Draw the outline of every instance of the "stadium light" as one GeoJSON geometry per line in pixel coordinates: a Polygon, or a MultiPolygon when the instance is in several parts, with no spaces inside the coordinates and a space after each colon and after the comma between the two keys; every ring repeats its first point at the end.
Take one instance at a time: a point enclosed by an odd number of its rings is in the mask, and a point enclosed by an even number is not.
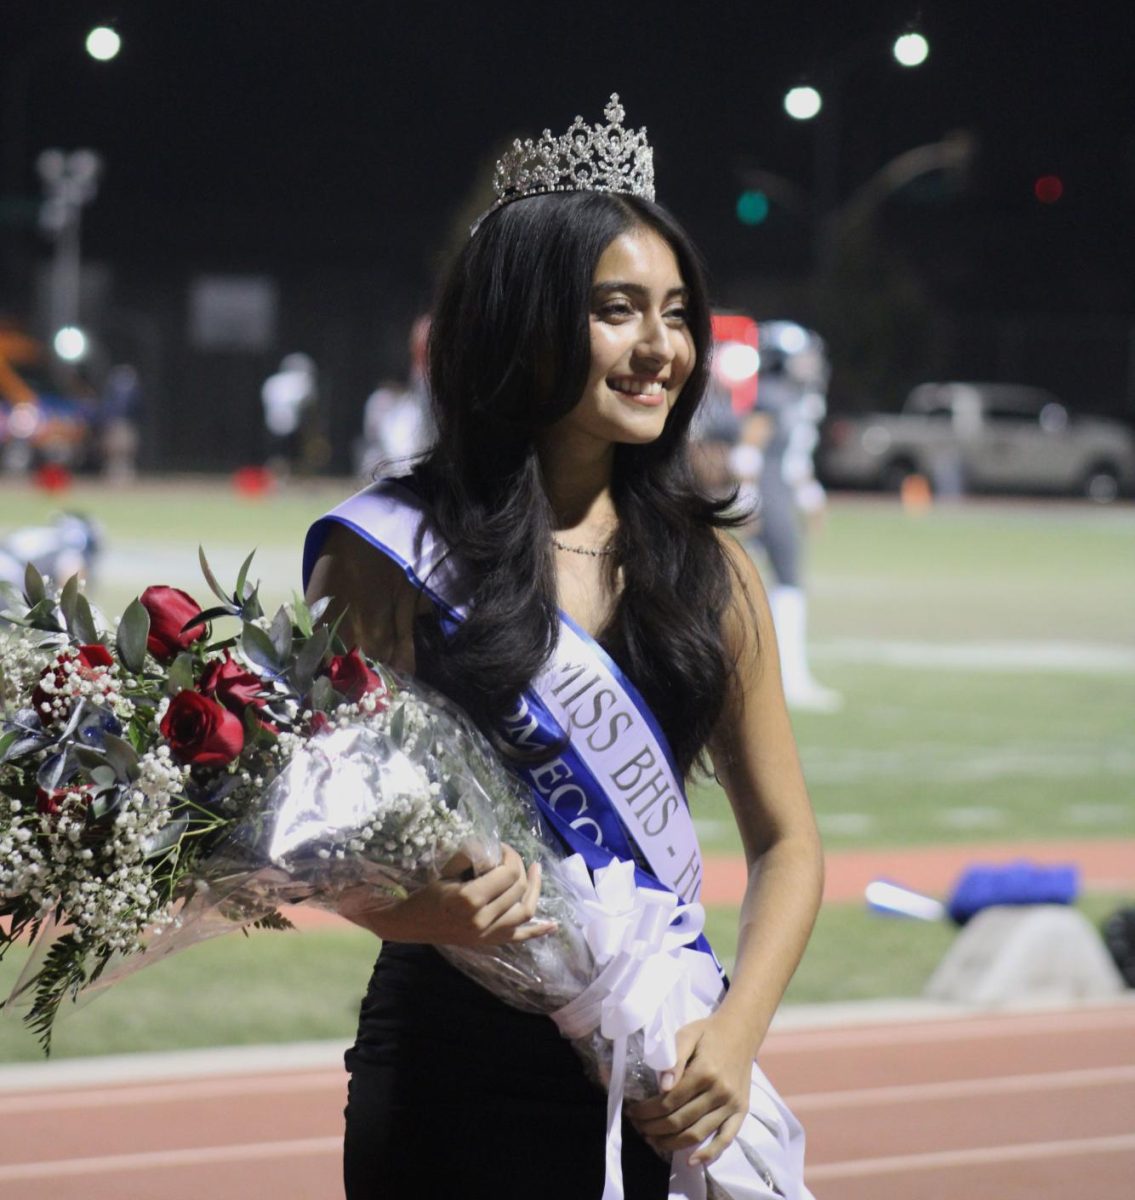
{"type": "Polygon", "coordinates": [[[822,98],[820,92],[814,87],[807,85],[800,85],[792,88],[785,94],[783,104],[788,115],[797,120],[809,120],[815,117],[820,111],[822,107],[822,98]]]}
{"type": "Polygon", "coordinates": [[[921,33],[910,31],[898,37],[894,43],[892,50],[895,60],[904,67],[916,67],[925,62],[929,53],[929,44],[927,40],[921,33]]]}
{"type": "Polygon", "coordinates": [[[87,355],[89,347],[88,337],[79,326],[65,326],[56,332],[53,341],[53,345],[55,352],[60,359],[66,362],[75,363],[82,361],[87,355]]]}
{"type": "Polygon", "coordinates": [[[87,36],[85,44],[87,52],[95,61],[106,62],[112,60],[117,56],[121,48],[121,38],[115,30],[106,26],[99,26],[90,30],[87,36]]]}

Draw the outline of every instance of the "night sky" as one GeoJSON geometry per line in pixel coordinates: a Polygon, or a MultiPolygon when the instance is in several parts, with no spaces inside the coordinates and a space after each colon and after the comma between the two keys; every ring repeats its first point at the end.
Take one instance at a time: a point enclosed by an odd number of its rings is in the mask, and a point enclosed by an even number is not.
{"type": "Polygon", "coordinates": [[[309,271],[372,268],[399,291],[427,301],[436,264],[470,205],[474,179],[510,136],[563,130],[577,112],[596,122],[610,91],[620,91],[632,126],[647,125],[655,148],[659,196],[685,222],[705,252],[719,294],[727,298],[745,280],[799,277],[810,267],[810,229],[804,217],[777,210],[756,230],[739,226],[733,211],[746,167],[775,171],[806,191],[812,188],[815,127],[791,121],[780,108],[784,89],[856,46],[860,60],[842,87],[839,188],[843,197],[895,154],[961,129],[977,137],[978,152],[961,188],[914,187],[889,199],[880,217],[890,243],[923,274],[934,304],[962,312],[1130,315],[1135,307],[1135,21],[1129,4],[1005,4],[983,0],[721,3],[490,3],[180,0],[176,3],[4,0],[0,73],[10,80],[15,59],[30,62],[25,175],[32,184],[34,151],[46,145],[94,146],[108,162],[104,185],[87,218],[85,249],[120,270],[309,271]],[[889,42],[911,21],[931,40],[931,58],[917,70],[902,70],[890,59],[889,42]],[[82,52],[84,30],[98,21],[116,25],[125,45],[117,61],[97,65],[82,52]],[[1066,193],[1056,205],[1034,199],[1033,180],[1050,172],[1063,178],[1066,193]]]}

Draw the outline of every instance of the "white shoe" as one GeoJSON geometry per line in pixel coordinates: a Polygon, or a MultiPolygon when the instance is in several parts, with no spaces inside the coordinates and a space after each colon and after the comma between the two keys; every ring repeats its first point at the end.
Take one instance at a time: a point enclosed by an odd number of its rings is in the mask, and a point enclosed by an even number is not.
{"type": "Polygon", "coordinates": [[[785,698],[789,707],[797,710],[824,713],[832,713],[842,710],[844,703],[842,694],[820,684],[813,680],[808,680],[802,684],[798,682],[791,687],[785,686],[785,698]]]}
{"type": "Polygon", "coordinates": [[[777,587],[770,590],[769,598],[777,640],[784,693],[789,707],[804,711],[823,712],[836,712],[843,706],[843,698],[839,693],[825,687],[814,680],[808,667],[806,651],[806,599],[802,590],[795,587],[777,587]]]}

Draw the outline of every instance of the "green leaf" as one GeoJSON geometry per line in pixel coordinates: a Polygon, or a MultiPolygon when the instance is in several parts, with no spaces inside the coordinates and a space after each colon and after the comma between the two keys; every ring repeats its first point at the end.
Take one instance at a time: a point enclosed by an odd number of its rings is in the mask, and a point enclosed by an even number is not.
{"type": "Polygon", "coordinates": [[[243,620],[250,621],[258,619],[265,614],[259,598],[259,582],[242,601],[240,613],[243,620]]]}
{"type": "Polygon", "coordinates": [[[169,821],[166,825],[145,841],[141,847],[144,859],[152,859],[179,843],[189,824],[188,819],[183,816],[169,821]]]}
{"type": "Polygon", "coordinates": [[[330,636],[326,627],[320,626],[303,645],[298,653],[293,671],[293,681],[297,690],[301,693],[306,692],[311,685],[317,672],[322,664],[330,643],[330,636]]]}
{"type": "Polygon", "coordinates": [[[328,712],[336,706],[340,698],[330,681],[325,675],[315,680],[310,693],[310,707],[315,711],[328,712]]]}
{"type": "Polygon", "coordinates": [[[29,627],[52,632],[63,632],[56,615],[56,608],[53,600],[45,596],[31,607],[21,623],[29,627]]]}
{"type": "Polygon", "coordinates": [[[293,607],[295,624],[301,636],[306,639],[312,635],[313,629],[313,619],[309,608],[298,595],[293,591],[293,607]]]}
{"type": "Polygon", "coordinates": [[[248,571],[255,555],[256,551],[255,549],[246,557],[239,570],[234,593],[234,597],[237,603],[242,603],[246,599],[245,594],[245,587],[247,579],[248,571]]]}
{"type": "Polygon", "coordinates": [[[188,627],[193,628],[204,625],[219,618],[239,615],[239,610],[233,605],[229,604],[224,606],[215,606],[201,612],[192,618],[188,627]]]}
{"type": "Polygon", "coordinates": [[[108,757],[101,751],[89,746],[72,744],[71,751],[81,768],[89,773],[100,766],[107,765],[108,757]]]}
{"type": "Polygon", "coordinates": [[[26,565],[25,574],[25,583],[24,598],[29,607],[34,609],[46,599],[46,587],[42,576],[34,563],[30,562],[26,565]]]}
{"type": "Polygon", "coordinates": [[[112,734],[107,733],[104,737],[106,758],[115,770],[119,778],[131,782],[139,775],[139,756],[133,747],[126,741],[112,734]]]}
{"type": "Polygon", "coordinates": [[[183,690],[191,689],[194,684],[194,656],[188,652],[180,653],[169,668],[166,681],[166,693],[172,696],[183,690]]]}
{"type": "Polygon", "coordinates": [[[270,639],[276,651],[278,659],[281,663],[286,662],[291,655],[293,640],[293,628],[291,616],[285,607],[280,607],[273,620],[269,633],[270,639]]]}
{"type": "Polygon", "coordinates": [[[249,623],[244,623],[240,644],[243,652],[249,660],[266,671],[273,673],[278,672],[282,665],[272,641],[266,633],[258,627],[249,623]]]}
{"type": "Polygon", "coordinates": [[[390,736],[395,743],[401,743],[404,734],[405,726],[405,705],[399,705],[393,715],[390,724],[390,736]]]}
{"type": "Polygon", "coordinates": [[[203,574],[209,587],[222,602],[228,606],[231,602],[230,597],[224,592],[208,564],[203,548],[199,544],[199,562],[203,574]]]}
{"type": "Polygon", "coordinates": [[[88,821],[92,824],[99,822],[111,812],[111,792],[100,792],[91,798],[86,811],[88,821]]]}
{"type": "Polygon", "coordinates": [[[71,632],[81,643],[88,644],[98,643],[101,639],[96,625],[90,604],[85,595],[79,592],[76,598],[74,620],[71,632]]]}
{"type": "Polygon", "coordinates": [[[338,633],[340,626],[347,614],[347,610],[343,609],[338,615],[330,628],[330,642],[336,654],[347,654],[350,648],[339,638],[338,633]]]}
{"type": "Polygon", "coordinates": [[[0,763],[5,761],[8,752],[21,736],[21,730],[13,730],[0,736],[0,763]]]}
{"type": "Polygon", "coordinates": [[[90,770],[90,778],[93,785],[102,790],[111,790],[116,788],[119,781],[118,774],[112,766],[105,764],[90,770]]]}
{"type": "Polygon", "coordinates": [[[150,614],[136,597],[130,603],[125,610],[116,631],[116,649],[120,660],[125,668],[134,675],[143,672],[150,624],[150,614]]]}
{"type": "Polygon", "coordinates": [[[79,594],[79,579],[77,574],[70,577],[63,588],[60,596],[59,607],[63,615],[68,630],[79,642],[84,640],[76,633],[75,624],[76,606],[79,594]]]}

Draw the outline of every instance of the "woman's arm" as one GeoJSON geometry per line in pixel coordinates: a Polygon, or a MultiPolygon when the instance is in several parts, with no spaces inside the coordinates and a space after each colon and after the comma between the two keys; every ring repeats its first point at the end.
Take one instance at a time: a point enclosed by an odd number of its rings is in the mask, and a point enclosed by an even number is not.
{"type": "MultiPolygon", "coordinates": [[[[556,927],[554,922],[532,922],[540,889],[540,866],[525,867],[516,851],[504,845],[501,864],[474,878],[443,879],[418,890],[404,901],[375,906],[371,889],[355,888],[340,904],[340,913],[385,940],[472,946],[516,942],[547,934],[556,927]]],[[[333,597],[324,619],[330,623],[341,616],[340,634],[344,641],[398,671],[412,674],[415,666],[413,632],[416,618],[429,610],[429,602],[412,585],[398,565],[343,526],[335,526],[329,534],[309,581],[306,598],[310,604],[324,596],[333,597]]]]}
{"type": "Polygon", "coordinates": [[[736,662],[724,710],[709,749],[733,809],[750,872],[741,911],[737,958],[729,990],[716,1013],[681,1030],[675,1071],[663,1077],[660,1096],[635,1107],[635,1125],[661,1150],[674,1153],[714,1139],[692,1158],[707,1163],[717,1158],[737,1133],[748,1108],[750,1067],[806,944],[820,903],[823,877],[822,853],[781,688],[774,630],[765,593],[755,567],[741,546],[728,538],[727,547],[737,582],[725,626],[727,644],[736,662]]]}

